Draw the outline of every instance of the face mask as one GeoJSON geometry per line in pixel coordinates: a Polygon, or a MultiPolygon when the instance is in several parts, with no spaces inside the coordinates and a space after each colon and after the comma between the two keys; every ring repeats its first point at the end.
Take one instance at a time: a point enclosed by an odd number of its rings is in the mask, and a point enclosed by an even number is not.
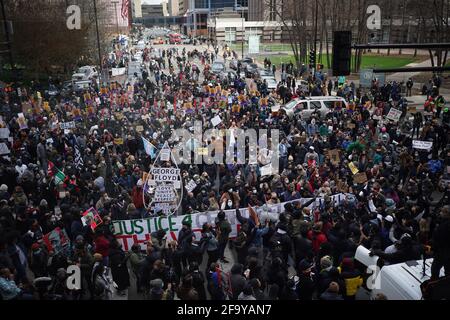
{"type": "Polygon", "coordinates": [[[227,203],[230,208],[232,205],[232,201],[228,201],[227,203]]]}

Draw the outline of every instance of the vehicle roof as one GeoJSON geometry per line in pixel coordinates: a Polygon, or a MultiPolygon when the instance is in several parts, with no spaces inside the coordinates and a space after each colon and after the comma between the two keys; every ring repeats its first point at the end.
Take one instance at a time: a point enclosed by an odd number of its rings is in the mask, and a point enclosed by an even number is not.
{"type": "Polygon", "coordinates": [[[304,99],[298,98],[294,99],[297,101],[328,101],[332,100],[345,101],[345,99],[341,97],[333,96],[316,96],[312,97],[305,97],[304,99]]]}

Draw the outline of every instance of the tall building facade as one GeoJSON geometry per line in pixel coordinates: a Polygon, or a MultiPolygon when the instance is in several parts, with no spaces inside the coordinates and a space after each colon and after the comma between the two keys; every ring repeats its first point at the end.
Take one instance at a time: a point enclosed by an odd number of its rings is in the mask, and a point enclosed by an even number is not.
{"type": "Polygon", "coordinates": [[[211,15],[224,10],[232,10],[237,12],[247,19],[248,17],[248,12],[249,0],[185,0],[185,8],[187,2],[185,32],[190,35],[195,36],[208,36],[208,21],[211,17],[211,15]]]}
{"type": "Polygon", "coordinates": [[[172,16],[178,16],[180,11],[179,9],[180,1],[178,0],[169,0],[168,3],[168,7],[169,15],[172,16]]]}
{"type": "Polygon", "coordinates": [[[132,0],[131,4],[132,6],[132,18],[142,18],[142,1],[140,0],[132,0]]]}

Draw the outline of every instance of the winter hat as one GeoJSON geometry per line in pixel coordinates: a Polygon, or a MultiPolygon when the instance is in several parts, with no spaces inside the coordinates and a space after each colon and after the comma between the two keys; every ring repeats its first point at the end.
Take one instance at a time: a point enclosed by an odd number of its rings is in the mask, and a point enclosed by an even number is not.
{"type": "Polygon", "coordinates": [[[0,191],[8,191],[8,186],[6,184],[2,184],[0,187],[0,191]]]}
{"type": "Polygon", "coordinates": [[[322,257],[320,261],[320,265],[322,269],[326,269],[332,266],[333,265],[332,260],[330,256],[326,256],[322,257]]]}
{"type": "Polygon", "coordinates": [[[354,268],[354,262],[352,258],[347,258],[349,257],[345,258],[344,258],[342,262],[342,266],[343,268],[352,269],[354,268]]]}
{"type": "Polygon", "coordinates": [[[40,206],[45,207],[43,206],[48,206],[48,203],[46,199],[42,199],[40,202],[40,206]]]}
{"type": "Polygon", "coordinates": [[[311,268],[313,265],[312,263],[305,259],[303,259],[299,264],[298,268],[300,272],[302,272],[306,270],[311,268]]]}

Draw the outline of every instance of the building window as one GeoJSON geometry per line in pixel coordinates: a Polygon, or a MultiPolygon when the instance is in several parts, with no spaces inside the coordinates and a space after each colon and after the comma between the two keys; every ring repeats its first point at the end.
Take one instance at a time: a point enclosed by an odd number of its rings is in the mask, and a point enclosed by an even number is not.
{"type": "Polygon", "coordinates": [[[234,27],[226,27],[225,30],[225,42],[229,43],[233,43],[236,42],[236,28],[234,27]]]}

